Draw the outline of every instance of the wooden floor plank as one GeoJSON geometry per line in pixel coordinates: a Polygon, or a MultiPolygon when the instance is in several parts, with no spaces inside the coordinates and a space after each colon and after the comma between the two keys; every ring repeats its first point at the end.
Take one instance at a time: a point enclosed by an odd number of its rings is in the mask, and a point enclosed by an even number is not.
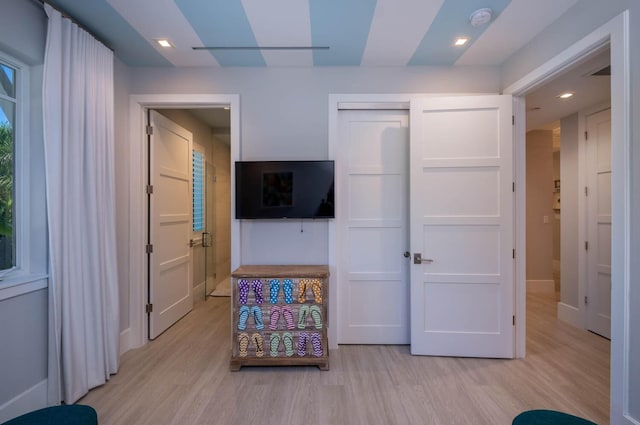
{"type": "Polygon", "coordinates": [[[123,356],[120,371],[105,385],[90,392],[81,402],[97,409],[100,425],[165,424],[377,424],[485,425],[508,424],[521,411],[538,408],[559,410],[587,418],[599,424],[607,424],[609,407],[609,340],[557,321],[553,295],[533,294],[528,296],[527,329],[527,355],[526,359],[506,360],[410,356],[408,346],[342,346],[330,354],[331,370],[322,372],[316,366],[276,367],[244,367],[238,372],[230,372],[230,298],[217,297],[198,303],[192,312],[154,341],[123,356]]]}

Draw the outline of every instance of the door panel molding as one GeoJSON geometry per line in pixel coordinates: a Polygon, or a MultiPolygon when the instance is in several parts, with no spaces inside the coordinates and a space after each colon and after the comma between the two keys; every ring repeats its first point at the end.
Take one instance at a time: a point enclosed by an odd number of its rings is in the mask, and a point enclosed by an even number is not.
{"type": "Polygon", "coordinates": [[[513,240],[513,207],[512,100],[510,96],[487,95],[462,97],[436,97],[411,100],[410,171],[410,216],[411,252],[420,254],[427,260],[411,265],[411,354],[430,355],[513,358],[514,354],[514,329],[512,319],[514,309],[513,240]],[[473,132],[461,124],[461,116],[465,123],[472,123],[473,132]],[[444,141],[448,144],[446,148],[437,147],[444,141]]]}
{"type": "Polygon", "coordinates": [[[155,188],[149,196],[149,240],[154,249],[149,255],[150,270],[148,302],[153,306],[149,314],[149,338],[154,339],[193,309],[193,275],[192,250],[189,244],[192,233],[192,162],[193,134],[152,109],[149,114],[149,124],[153,129],[149,142],[150,185],[155,188]]]}
{"type": "Polygon", "coordinates": [[[339,292],[338,319],[338,342],[350,344],[405,344],[409,342],[408,299],[408,259],[402,255],[408,248],[408,110],[340,110],[339,115],[339,148],[337,157],[338,173],[336,186],[338,190],[337,205],[341,206],[338,212],[341,256],[338,278],[341,286],[332,292],[339,292]]]}

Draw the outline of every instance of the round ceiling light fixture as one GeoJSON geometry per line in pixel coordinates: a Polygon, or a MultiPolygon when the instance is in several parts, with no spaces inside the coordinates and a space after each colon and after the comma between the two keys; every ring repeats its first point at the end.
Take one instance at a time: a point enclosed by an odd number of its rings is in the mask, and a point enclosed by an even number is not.
{"type": "Polygon", "coordinates": [[[489,8],[483,8],[475,11],[471,14],[469,18],[470,24],[474,27],[478,27],[486,24],[491,21],[492,15],[492,10],[489,8]]]}

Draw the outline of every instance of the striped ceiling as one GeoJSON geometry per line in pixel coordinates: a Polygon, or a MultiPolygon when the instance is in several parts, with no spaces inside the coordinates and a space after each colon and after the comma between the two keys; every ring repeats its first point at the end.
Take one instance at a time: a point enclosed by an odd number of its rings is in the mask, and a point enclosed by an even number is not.
{"type": "Polygon", "coordinates": [[[52,4],[73,17],[112,48],[121,60],[131,66],[245,66],[254,67],[303,66],[362,66],[499,65],[578,1],[575,0],[240,0],[49,0],[52,4]],[[489,7],[493,13],[491,23],[480,27],[473,27],[468,20],[473,11],[489,7]],[[162,49],[153,41],[159,38],[168,38],[175,47],[162,49]],[[464,47],[453,47],[454,40],[462,35],[471,39],[464,47]],[[240,49],[194,50],[193,47],[209,47],[241,48],[240,49]],[[269,47],[286,47],[290,49],[265,49],[269,47]],[[312,46],[316,49],[293,49],[312,46]]]}

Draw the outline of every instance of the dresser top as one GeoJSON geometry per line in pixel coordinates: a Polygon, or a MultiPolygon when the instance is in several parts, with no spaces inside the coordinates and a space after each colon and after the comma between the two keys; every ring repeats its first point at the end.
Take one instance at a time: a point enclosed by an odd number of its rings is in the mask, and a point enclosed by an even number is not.
{"type": "Polygon", "coordinates": [[[325,265],[242,265],[231,273],[232,277],[278,278],[325,278],[329,276],[329,268],[325,265]]]}

